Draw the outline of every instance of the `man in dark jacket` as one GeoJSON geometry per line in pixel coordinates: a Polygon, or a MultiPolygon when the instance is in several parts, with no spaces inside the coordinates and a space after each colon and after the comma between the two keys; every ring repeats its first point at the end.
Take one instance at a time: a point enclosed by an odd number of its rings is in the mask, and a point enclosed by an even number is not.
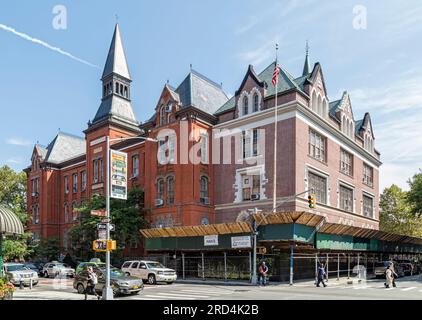
{"type": "Polygon", "coordinates": [[[317,274],[317,280],[316,287],[320,287],[320,283],[322,283],[324,287],[328,286],[324,283],[324,279],[326,278],[326,274],[325,269],[323,263],[320,263],[320,266],[318,267],[317,274]]]}

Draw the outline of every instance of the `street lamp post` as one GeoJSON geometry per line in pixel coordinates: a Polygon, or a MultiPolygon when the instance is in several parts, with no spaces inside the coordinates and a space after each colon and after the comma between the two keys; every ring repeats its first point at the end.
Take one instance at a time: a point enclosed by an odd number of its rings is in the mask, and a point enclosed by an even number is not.
{"type": "MultiPolygon", "coordinates": [[[[108,135],[106,138],[106,150],[107,154],[106,167],[106,225],[106,236],[107,244],[110,239],[110,187],[111,189],[110,180],[110,172],[111,168],[110,159],[110,142],[132,140],[138,139],[146,141],[158,142],[158,140],[146,137],[134,137],[120,138],[110,139],[108,135]]],[[[103,290],[102,299],[105,300],[113,300],[113,291],[110,284],[110,251],[106,250],[106,278],[105,285],[103,290]]]]}

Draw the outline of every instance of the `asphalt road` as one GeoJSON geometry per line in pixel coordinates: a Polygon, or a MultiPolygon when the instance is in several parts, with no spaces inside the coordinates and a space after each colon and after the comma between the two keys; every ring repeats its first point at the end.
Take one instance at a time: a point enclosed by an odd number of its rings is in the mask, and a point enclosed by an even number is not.
{"type": "MultiPolygon", "coordinates": [[[[290,286],[286,284],[271,285],[266,287],[236,286],[194,284],[176,283],[171,285],[161,284],[153,286],[146,285],[144,290],[138,295],[124,296],[115,298],[121,300],[247,300],[263,299],[268,300],[337,300],[341,299],[352,300],[370,300],[391,299],[395,300],[422,299],[422,275],[402,278],[397,281],[397,288],[385,289],[382,280],[370,280],[360,284],[349,285],[345,282],[339,283],[334,279],[329,281],[328,286],[317,288],[310,282],[290,286]]],[[[76,293],[73,288],[71,279],[40,279],[40,283],[31,290],[27,287],[21,291],[18,287],[14,295],[14,300],[83,300],[84,296],[76,293]]],[[[92,295],[88,300],[96,300],[92,295]]]]}

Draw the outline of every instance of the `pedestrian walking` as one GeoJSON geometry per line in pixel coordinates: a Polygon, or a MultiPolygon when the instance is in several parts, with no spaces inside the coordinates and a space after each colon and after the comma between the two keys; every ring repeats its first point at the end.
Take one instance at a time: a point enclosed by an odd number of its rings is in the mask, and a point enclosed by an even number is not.
{"type": "Polygon", "coordinates": [[[264,285],[265,287],[267,283],[267,278],[269,269],[264,260],[259,267],[260,282],[260,286],[264,285]]]}
{"type": "Polygon", "coordinates": [[[317,280],[316,287],[320,287],[320,283],[322,283],[324,287],[328,286],[324,283],[324,281],[326,277],[326,273],[325,268],[323,263],[320,263],[320,264],[317,271],[317,280]]]}
{"type": "Polygon", "coordinates": [[[392,284],[394,288],[398,287],[396,285],[396,280],[398,277],[397,273],[395,272],[394,263],[392,262],[390,263],[390,267],[392,274],[393,278],[392,279],[392,284]]]}
{"type": "Polygon", "coordinates": [[[92,294],[97,297],[98,301],[100,298],[100,297],[96,292],[95,287],[98,282],[98,279],[96,274],[93,270],[93,268],[89,266],[86,271],[86,282],[87,282],[85,290],[85,300],[87,300],[87,296],[88,294],[92,294]]]}
{"type": "Polygon", "coordinates": [[[390,288],[390,286],[393,282],[394,277],[390,265],[389,265],[386,270],[385,274],[386,278],[386,280],[385,284],[384,284],[386,288],[390,288]]]}

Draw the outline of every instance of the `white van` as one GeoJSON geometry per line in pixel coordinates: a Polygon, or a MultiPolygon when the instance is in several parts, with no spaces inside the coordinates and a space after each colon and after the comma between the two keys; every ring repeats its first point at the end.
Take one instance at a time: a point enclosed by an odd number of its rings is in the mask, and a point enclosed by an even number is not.
{"type": "Polygon", "coordinates": [[[150,284],[155,284],[158,282],[166,282],[167,284],[171,284],[176,281],[177,277],[176,271],[172,269],[167,268],[160,263],[156,261],[150,261],[139,260],[135,261],[127,261],[122,264],[121,270],[128,275],[138,277],[150,284]]]}

